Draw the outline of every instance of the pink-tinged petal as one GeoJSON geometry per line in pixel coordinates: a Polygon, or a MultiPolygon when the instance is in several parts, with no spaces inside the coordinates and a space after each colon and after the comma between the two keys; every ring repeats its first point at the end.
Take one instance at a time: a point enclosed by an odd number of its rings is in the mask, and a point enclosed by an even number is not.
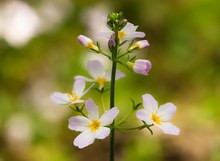
{"type": "Polygon", "coordinates": [[[160,106],[157,113],[160,117],[161,116],[160,120],[161,119],[163,121],[167,121],[171,119],[176,111],[176,106],[172,103],[167,103],[165,104],[160,106]]]}
{"type": "Polygon", "coordinates": [[[90,132],[90,130],[87,130],[83,132],[77,136],[74,140],[73,144],[79,148],[81,149],[93,143],[94,143],[95,137],[94,133],[90,132]]]}
{"type": "Polygon", "coordinates": [[[57,104],[69,104],[70,102],[70,100],[67,93],[65,93],[55,92],[50,95],[51,100],[55,102],[57,104]]]}
{"type": "Polygon", "coordinates": [[[110,133],[110,129],[106,127],[101,127],[96,131],[95,132],[95,138],[100,139],[105,139],[110,133]]]}
{"type": "Polygon", "coordinates": [[[83,76],[78,75],[74,77],[75,81],[77,79],[83,79],[88,82],[95,82],[95,80],[93,79],[88,78],[84,76],[83,76]]]}
{"type": "Polygon", "coordinates": [[[99,120],[101,121],[101,126],[105,126],[111,124],[117,115],[118,115],[119,111],[117,108],[118,107],[115,107],[109,110],[106,110],[104,114],[103,114],[99,120]]]}
{"type": "Polygon", "coordinates": [[[97,79],[99,77],[104,77],[106,73],[105,72],[104,67],[101,63],[101,62],[97,60],[92,60],[94,61],[89,61],[88,64],[88,70],[91,75],[94,79],[97,79]]]}
{"type": "Polygon", "coordinates": [[[95,119],[98,120],[99,118],[99,113],[97,105],[96,105],[92,99],[89,99],[85,101],[85,105],[88,112],[88,118],[91,120],[95,119]]]}
{"type": "Polygon", "coordinates": [[[86,47],[88,47],[88,44],[93,42],[91,39],[83,35],[79,35],[78,38],[78,42],[79,40],[80,44],[86,47]]]}
{"type": "Polygon", "coordinates": [[[179,135],[180,131],[180,129],[175,126],[171,123],[167,122],[163,122],[163,123],[160,124],[162,125],[157,125],[159,124],[155,125],[158,126],[165,134],[178,135],[179,135]]]}
{"type": "Polygon", "coordinates": [[[83,79],[76,79],[73,86],[73,90],[79,98],[80,97],[83,95],[83,92],[85,88],[85,80],[83,79]]]}
{"type": "Polygon", "coordinates": [[[149,125],[153,124],[152,120],[151,119],[151,113],[150,113],[144,109],[140,110],[138,110],[136,114],[136,117],[141,120],[145,122],[145,123],[149,125]]]}
{"type": "MultiPolygon", "coordinates": [[[[117,80],[125,77],[125,74],[120,71],[121,70],[116,70],[116,75],[115,79],[117,80]]],[[[110,71],[106,73],[106,80],[109,81],[111,80],[111,71],[110,71]]]]}
{"type": "Polygon", "coordinates": [[[87,118],[83,116],[75,116],[70,118],[69,117],[68,123],[69,121],[68,128],[71,130],[78,131],[82,131],[81,132],[89,129],[88,125],[92,122],[87,118]]]}
{"type": "Polygon", "coordinates": [[[150,61],[143,59],[139,59],[137,60],[136,60],[133,66],[134,73],[135,72],[139,74],[146,75],[148,75],[149,70],[150,72],[151,66],[152,66],[150,61]]]}
{"type": "Polygon", "coordinates": [[[144,108],[148,113],[153,114],[151,113],[156,113],[158,108],[158,103],[152,95],[148,94],[143,94],[145,95],[142,95],[143,104],[144,108]]]}

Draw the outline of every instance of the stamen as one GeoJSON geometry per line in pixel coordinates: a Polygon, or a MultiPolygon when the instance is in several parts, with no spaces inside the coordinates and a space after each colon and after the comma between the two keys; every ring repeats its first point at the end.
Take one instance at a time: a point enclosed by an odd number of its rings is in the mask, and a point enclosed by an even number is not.
{"type": "Polygon", "coordinates": [[[72,92],[68,94],[68,96],[70,100],[70,102],[74,102],[79,98],[76,94],[75,92],[72,92]]]}
{"type": "Polygon", "coordinates": [[[154,122],[157,124],[161,124],[160,117],[161,116],[159,116],[154,113],[152,113],[152,117],[151,118],[153,121],[154,122]]]}
{"type": "Polygon", "coordinates": [[[101,124],[101,122],[97,120],[94,119],[94,121],[93,119],[91,124],[89,124],[90,131],[91,130],[93,132],[94,132],[99,129],[99,128],[101,124]]]}

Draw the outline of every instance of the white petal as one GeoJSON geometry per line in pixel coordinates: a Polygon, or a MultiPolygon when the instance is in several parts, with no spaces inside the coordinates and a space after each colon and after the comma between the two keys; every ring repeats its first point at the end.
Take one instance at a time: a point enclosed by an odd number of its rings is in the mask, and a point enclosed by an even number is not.
{"type": "Polygon", "coordinates": [[[163,123],[160,124],[162,125],[157,125],[159,124],[155,125],[158,126],[165,134],[178,135],[179,135],[180,129],[175,126],[171,123],[167,122],[163,122],[163,123]]]}
{"type": "Polygon", "coordinates": [[[167,103],[165,104],[160,106],[158,110],[158,113],[157,113],[160,117],[161,115],[161,120],[163,121],[167,121],[171,119],[176,111],[176,106],[172,103],[167,103]]]}
{"type": "Polygon", "coordinates": [[[75,81],[77,79],[83,79],[88,82],[95,82],[95,80],[82,76],[78,75],[74,77],[75,81]]]}
{"type": "Polygon", "coordinates": [[[81,132],[89,129],[88,125],[92,122],[87,118],[83,116],[75,116],[70,118],[69,117],[68,123],[69,121],[68,127],[69,129],[77,131],[81,131],[81,132]]]}
{"type": "Polygon", "coordinates": [[[133,34],[129,35],[129,38],[133,39],[136,38],[141,38],[145,37],[145,33],[143,32],[134,32],[133,34]]]}
{"type": "Polygon", "coordinates": [[[151,125],[153,123],[151,119],[151,113],[150,113],[144,109],[140,110],[138,110],[136,114],[136,117],[141,120],[145,122],[146,124],[151,125]]]}
{"type": "Polygon", "coordinates": [[[122,30],[123,31],[126,33],[130,33],[135,32],[138,27],[139,26],[134,26],[134,24],[133,24],[129,22],[128,22],[122,30]]]}
{"type": "Polygon", "coordinates": [[[89,99],[85,101],[85,105],[88,112],[88,118],[91,120],[95,119],[98,120],[99,118],[99,113],[97,105],[96,105],[92,99],[89,99]]]}
{"type": "Polygon", "coordinates": [[[76,94],[77,96],[81,97],[85,88],[85,80],[83,79],[76,79],[73,86],[73,90],[76,94]]]}
{"type": "Polygon", "coordinates": [[[105,72],[104,67],[100,62],[101,61],[95,60],[91,61],[89,61],[88,64],[88,70],[91,75],[94,79],[97,79],[99,77],[103,77],[105,76],[105,72]]]}
{"type": "MultiPolygon", "coordinates": [[[[121,72],[121,71],[117,69],[116,72],[115,80],[116,79],[117,80],[121,78],[124,78],[125,76],[125,74],[121,72]]],[[[109,81],[111,80],[111,71],[110,71],[106,73],[106,80],[109,81]]]]}
{"type": "Polygon", "coordinates": [[[87,130],[83,132],[76,137],[73,143],[74,145],[81,149],[93,143],[94,143],[95,137],[94,133],[91,133],[90,130],[87,130]]]}
{"type": "Polygon", "coordinates": [[[70,102],[70,100],[68,96],[68,93],[65,93],[55,92],[51,94],[50,97],[56,104],[69,104],[70,102]]]}
{"type": "Polygon", "coordinates": [[[105,126],[111,124],[117,115],[118,115],[119,111],[117,108],[118,107],[115,107],[109,110],[106,110],[104,114],[103,114],[99,120],[101,121],[101,126],[105,126]]]}
{"type": "Polygon", "coordinates": [[[70,103],[70,104],[74,104],[83,103],[85,101],[83,100],[75,100],[75,101],[70,103]]]}
{"type": "Polygon", "coordinates": [[[146,110],[150,113],[156,113],[158,108],[158,103],[153,96],[149,94],[146,94],[142,96],[143,101],[143,105],[146,110]]]}
{"type": "Polygon", "coordinates": [[[97,34],[97,36],[106,37],[106,38],[110,38],[113,33],[114,32],[110,31],[108,32],[101,32],[97,34]]]}
{"type": "Polygon", "coordinates": [[[91,86],[90,84],[90,87],[85,90],[82,94],[82,96],[86,94],[95,84],[94,82],[91,86]]]}
{"type": "Polygon", "coordinates": [[[110,129],[106,127],[100,127],[95,133],[95,138],[99,139],[103,139],[107,137],[110,133],[110,129]]]}

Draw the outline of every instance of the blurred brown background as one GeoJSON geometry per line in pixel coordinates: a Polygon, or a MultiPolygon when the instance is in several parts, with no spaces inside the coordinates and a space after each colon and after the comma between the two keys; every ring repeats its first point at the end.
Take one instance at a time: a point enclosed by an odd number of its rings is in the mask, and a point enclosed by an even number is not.
{"type": "MultiPolygon", "coordinates": [[[[153,128],[155,133],[152,137],[147,130],[129,132],[125,133],[117,132],[116,145],[116,161],[145,161],[149,160],[158,161],[220,161],[220,130],[219,126],[220,116],[220,8],[220,1],[216,0],[144,0],[123,0],[112,1],[94,0],[0,0],[0,161],[81,161],[85,160],[94,161],[103,161],[108,160],[108,139],[97,141],[92,145],[82,150],[78,149],[72,145],[72,141],[79,134],[67,128],[68,118],[73,115],[72,111],[64,106],[57,106],[50,100],[49,95],[54,91],[69,92],[72,87],[74,75],[88,75],[85,66],[87,60],[91,59],[100,58],[97,54],[90,53],[77,42],[77,35],[82,34],[90,36],[96,41],[95,34],[103,30],[104,17],[111,11],[123,11],[126,19],[139,26],[138,30],[146,33],[146,38],[152,46],[137,53],[138,57],[148,59],[152,62],[153,66],[148,77],[144,77],[128,71],[122,67],[118,67],[126,74],[126,78],[117,81],[116,98],[116,104],[120,111],[119,119],[124,116],[131,107],[129,97],[141,103],[141,95],[148,93],[152,94],[161,103],[172,102],[179,108],[172,122],[181,129],[181,134],[177,137],[162,134],[157,128],[153,128]]],[[[99,94],[93,89],[85,98],[93,97],[96,103],[100,103],[99,94]]],[[[134,126],[140,124],[133,114],[125,126],[134,126]]],[[[108,105],[108,92],[105,96],[106,105],[108,105]]]]}

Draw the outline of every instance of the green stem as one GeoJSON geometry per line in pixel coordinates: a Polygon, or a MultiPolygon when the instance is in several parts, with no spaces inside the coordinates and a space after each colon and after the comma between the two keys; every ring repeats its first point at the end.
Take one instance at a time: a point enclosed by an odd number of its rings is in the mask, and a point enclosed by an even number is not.
{"type": "MultiPolygon", "coordinates": [[[[118,31],[115,31],[115,43],[116,43],[114,52],[112,52],[112,69],[111,78],[110,95],[110,109],[114,107],[115,105],[114,106],[115,96],[115,80],[117,64],[117,55],[119,43],[118,36],[118,31]]],[[[114,157],[115,147],[114,143],[115,139],[115,130],[116,129],[112,128],[110,134],[110,161],[114,161],[114,157]]],[[[112,122],[111,126],[114,127],[114,120],[113,123],[112,122]]]]}
{"type": "Polygon", "coordinates": [[[145,128],[147,128],[153,136],[153,131],[149,128],[154,125],[149,125],[145,124],[143,125],[131,128],[124,128],[116,127],[114,128],[122,131],[135,130],[141,130],[145,128]]]}
{"type": "Polygon", "coordinates": [[[129,113],[122,119],[116,124],[116,127],[120,125],[126,120],[127,120],[134,111],[135,110],[133,110],[129,113]]]}

